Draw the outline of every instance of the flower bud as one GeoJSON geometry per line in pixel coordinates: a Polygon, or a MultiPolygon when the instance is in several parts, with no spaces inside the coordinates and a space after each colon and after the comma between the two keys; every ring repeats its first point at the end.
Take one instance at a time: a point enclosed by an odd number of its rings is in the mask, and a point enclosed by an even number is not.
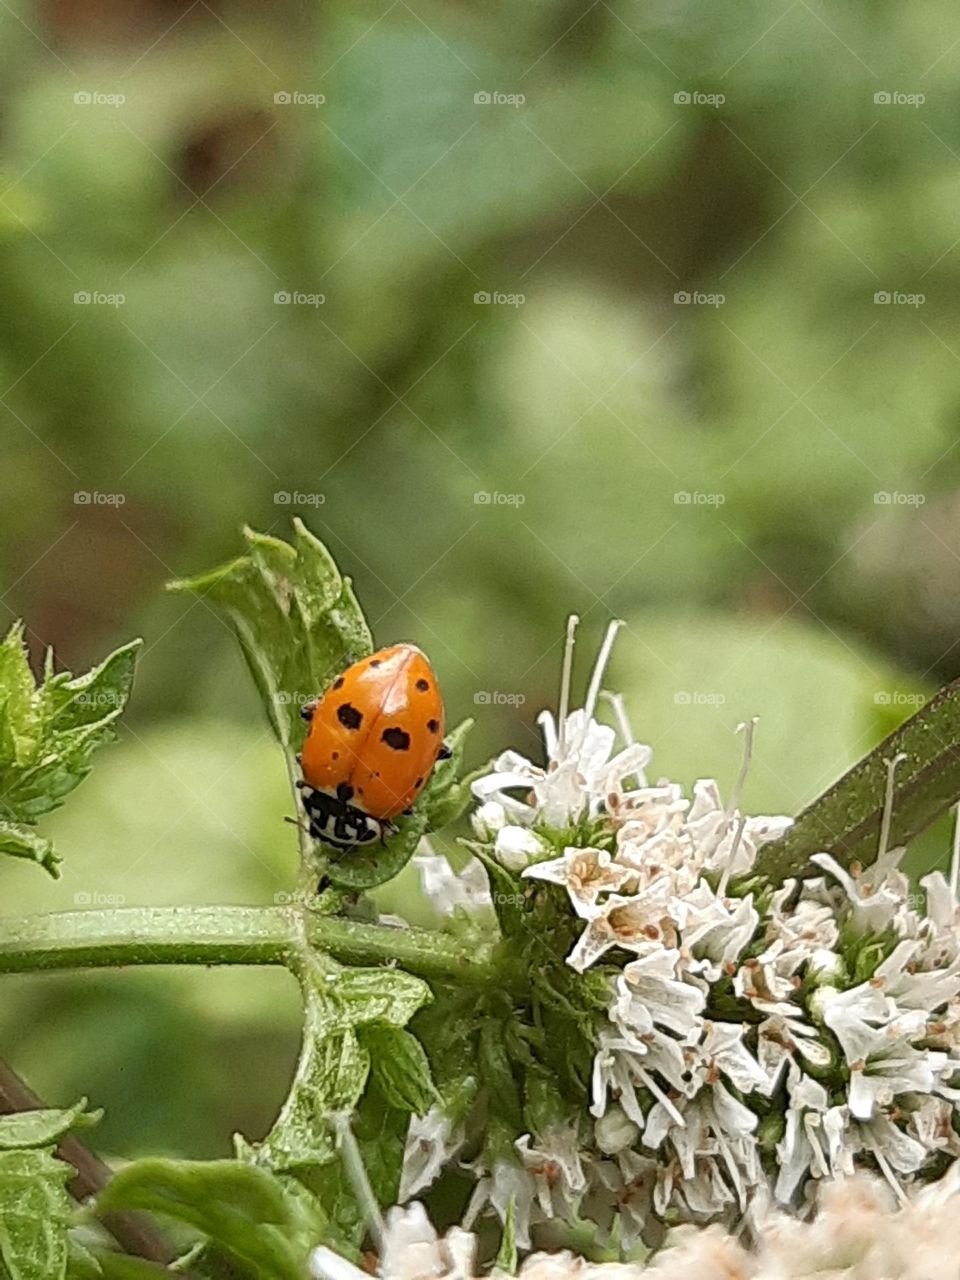
{"type": "Polygon", "coordinates": [[[538,837],[526,828],[513,825],[505,825],[497,832],[494,852],[497,859],[508,871],[521,872],[532,859],[539,857],[545,852],[545,847],[538,837]]]}
{"type": "Polygon", "coordinates": [[[491,840],[499,830],[505,826],[507,820],[505,810],[499,802],[491,800],[480,805],[471,815],[471,820],[474,831],[478,838],[482,840],[491,840]]]}
{"type": "Polygon", "coordinates": [[[612,1156],[627,1148],[633,1147],[639,1136],[639,1128],[625,1113],[619,1105],[614,1104],[608,1108],[604,1115],[596,1121],[594,1132],[596,1144],[604,1154],[612,1156]]]}

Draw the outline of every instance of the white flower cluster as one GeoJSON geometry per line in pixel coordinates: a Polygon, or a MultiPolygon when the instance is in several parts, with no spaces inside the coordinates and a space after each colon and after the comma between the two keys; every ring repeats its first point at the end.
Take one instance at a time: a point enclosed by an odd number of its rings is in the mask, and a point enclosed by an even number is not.
{"type": "MultiPolygon", "coordinates": [[[[743,817],[737,801],[749,759],[752,724],[745,726],[745,764],[726,806],[714,781],[697,781],[690,799],[671,781],[647,782],[650,748],[634,743],[621,704],[613,700],[625,746],[615,754],[615,731],[594,719],[603,673],[618,623],[608,630],[583,709],[568,711],[573,628],[568,633],[559,717],[541,716],[548,762],[542,769],[510,751],[498,759],[491,774],[474,783],[476,832],[507,870],[563,887],[583,928],[566,962],[579,974],[602,962],[609,981],[608,1023],[598,1029],[591,1098],[592,1142],[578,1128],[518,1138],[515,1160],[484,1171],[471,1212],[490,1204],[503,1220],[511,1204],[518,1244],[529,1248],[529,1225],[575,1211],[602,1224],[618,1215],[620,1238],[630,1244],[652,1219],[758,1223],[771,1203],[791,1204],[812,1179],[845,1178],[864,1162],[880,1170],[898,1197],[934,1159],[960,1155],[953,1119],[960,1068],[960,932],[955,894],[939,872],[926,878],[927,914],[919,914],[898,864],[903,851],[883,848],[871,868],[846,870],[826,853],[813,858],[825,874],[777,888],[730,892],[753,869],[759,848],[788,829],[787,817],[743,817]],[[591,819],[606,825],[602,848],[573,846],[552,857],[545,832],[586,828],[591,819]]],[[[414,1123],[421,1177],[404,1178],[408,1194],[420,1188],[457,1146],[437,1113],[414,1123]]]]}
{"type": "MultiPolygon", "coordinates": [[[[960,1264],[954,1242],[956,1217],[960,1209],[960,1166],[953,1166],[944,1178],[924,1187],[906,1206],[899,1206],[886,1184],[863,1173],[843,1182],[824,1185],[813,1220],[802,1220],[783,1211],[771,1212],[759,1226],[755,1246],[747,1250],[739,1239],[718,1226],[680,1228],[649,1263],[591,1263],[568,1252],[534,1254],[525,1259],[518,1271],[519,1280],[830,1280],[959,1280],[960,1264]]],[[[455,1227],[440,1239],[419,1202],[388,1214],[378,1273],[384,1280],[471,1280],[476,1274],[476,1242],[472,1234],[455,1227]]],[[[367,1274],[323,1247],[311,1257],[314,1280],[367,1280],[367,1274]]]]}

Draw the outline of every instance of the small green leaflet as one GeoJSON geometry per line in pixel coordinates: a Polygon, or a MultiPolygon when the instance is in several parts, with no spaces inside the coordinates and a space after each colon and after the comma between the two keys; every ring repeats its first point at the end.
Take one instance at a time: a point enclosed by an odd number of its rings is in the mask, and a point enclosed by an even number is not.
{"type": "Polygon", "coordinates": [[[41,1109],[26,1111],[0,1116],[0,1151],[28,1148],[54,1146],[71,1129],[87,1127],[96,1124],[102,1116],[102,1111],[87,1112],[87,1098],[82,1098],[74,1107],[67,1109],[41,1109]]]}
{"type": "Polygon", "coordinates": [[[71,1217],[71,1205],[64,1186],[74,1174],[74,1170],[45,1150],[0,1150],[0,1257],[9,1280],[64,1280],[68,1251],[67,1230],[71,1217]]]}
{"type": "Polygon", "coordinates": [[[425,982],[398,969],[344,969],[325,958],[309,957],[302,980],[305,1005],[303,1044],[291,1091],[271,1132],[253,1152],[253,1159],[277,1171],[289,1171],[329,1163],[337,1157],[327,1118],[334,1112],[354,1112],[364,1092],[370,1069],[371,1053],[357,1032],[366,1025],[376,1023],[399,1028],[432,997],[425,982]]]}
{"type": "Polygon", "coordinates": [[[429,1061],[419,1040],[407,1030],[381,1021],[362,1026],[359,1033],[360,1044],[369,1052],[372,1075],[387,1102],[397,1109],[418,1115],[424,1114],[439,1097],[431,1076],[429,1061]]]}
{"type": "Polygon", "coordinates": [[[501,1271],[508,1275],[512,1275],[516,1273],[518,1258],[515,1224],[516,1213],[515,1198],[511,1197],[507,1207],[501,1240],[495,1263],[496,1270],[501,1271]]]}
{"type": "Polygon", "coordinates": [[[115,726],[129,695],[140,640],[116,650],[101,664],[81,677],[54,671],[52,655],[48,652],[41,681],[37,682],[31,672],[24,643],[22,624],[16,623],[0,643],[0,853],[35,861],[56,877],[58,860],[51,843],[32,830],[38,819],[61,804],[69,792],[90,772],[92,751],[115,738],[115,726]]]}
{"type": "Polygon", "coordinates": [[[169,1217],[192,1226],[222,1250],[241,1270],[239,1274],[261,1280],[303,1280],[310,1243],[297,1207],[299,1202],[286,1197],[281,1182],[264,1169],[235,1160],[202,1162],[144,1159],[121,1170],[98,1197],[97,1214],[121,1210],[139,1210],[169,1217]]]}
{"type": "Polygon", "coordinates": [[[299,747],[306,729],[299,713],[303,703],[326,688],[342,669],[373,651],[372,639],[348,579],[342,578],[328,550],[295,518],[293,544],[245,528],[248,554],[210,573],[168,584],[171,590],[204,596],[224,610],[231,622],[262,699],[269,722],[290,760],[299,747]]]}

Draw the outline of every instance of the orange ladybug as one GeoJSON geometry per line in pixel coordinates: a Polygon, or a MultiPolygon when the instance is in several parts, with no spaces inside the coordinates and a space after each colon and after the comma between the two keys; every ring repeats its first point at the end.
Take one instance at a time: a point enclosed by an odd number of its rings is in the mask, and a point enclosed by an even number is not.
{"type": "Polygon", "coordinates": [[[450,754],[444,744],[444,707],[433,668],[419,647],[397,643],[349,666],[321,697],[304,706],[301,713],[310,724],[300,760],[303,778],[298,782],[311,836],[343,850],[386,836],[396,829],[391,819],[409,810],[426,783],[437,760],[450,754]]]}

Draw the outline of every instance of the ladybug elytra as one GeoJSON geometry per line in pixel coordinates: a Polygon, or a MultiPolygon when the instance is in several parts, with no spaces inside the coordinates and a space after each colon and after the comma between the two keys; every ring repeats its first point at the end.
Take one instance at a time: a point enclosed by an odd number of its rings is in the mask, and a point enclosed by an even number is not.
{"type": "Polygon", "coordinates": [[[427,782],[436,761],[450,754],[444,745],[444,709],[436,678],[428,659],[416,646],[396,643],[347,667],[322,696],[302,707],[309,728],[300,759],[303,778],[298,784],[311,836],[343,850],[384,837],[396,829],[391,819],[409,810],[427,782]]]}

